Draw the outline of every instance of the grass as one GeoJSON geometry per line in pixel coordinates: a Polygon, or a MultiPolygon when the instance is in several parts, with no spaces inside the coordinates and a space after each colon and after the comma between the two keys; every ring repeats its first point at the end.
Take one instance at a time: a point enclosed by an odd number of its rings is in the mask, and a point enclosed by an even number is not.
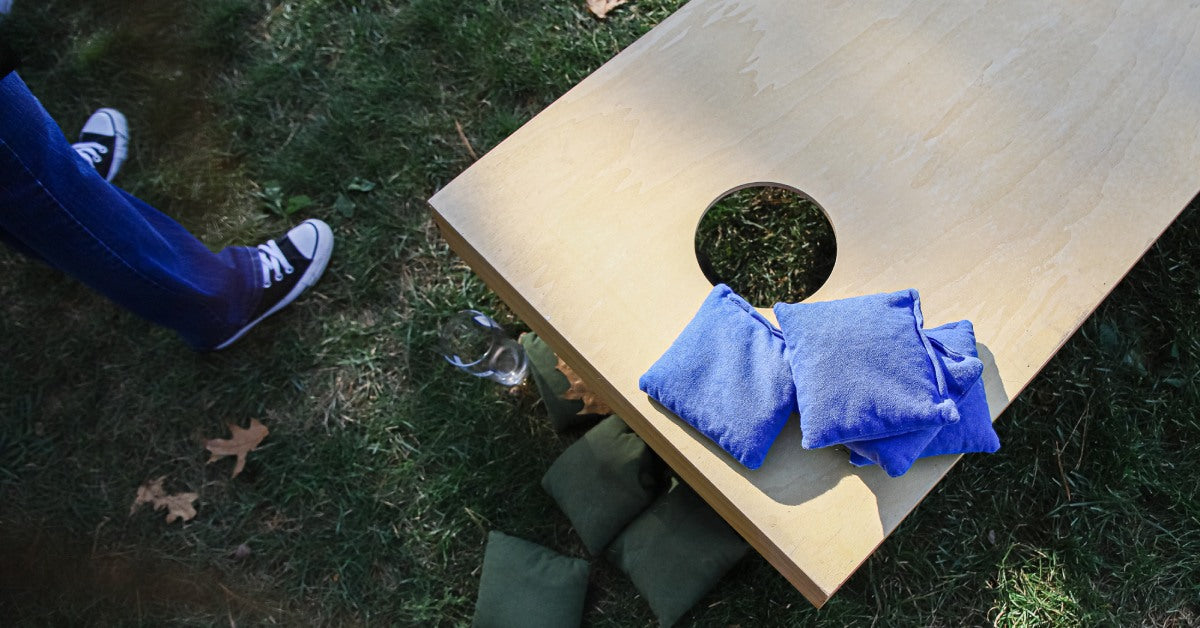
{"type": "Polygon", "coordinates": [[[707,278],[713,283],[725,282],[737,293],[759,307],[771,307],[775,302],[797,302],[816,292],[831,274],[836,256],[836,244],[832,228],[823,211],[810,199],[784,188],[768,186],[757,186],[734,192],[718,200],[704,215],[697,229],[696,250],[698,261],[707,278]]]}
{"type": "MultiPolygon", "coordinates": [[[[288,205],[329,219],[339,241],[327,278],[310,294],[225,353],[200,355],[58,274],[9,253],[0,253],[0,569],[0,613],[10,625],[312,624],[459,625],[470,621],[487,530],[501,530],[579,557],[586,553],[537,480],[572,437],[552,433],[534,394],[463,378],[438,361],[432,335],[438,320],[467,305],[490,310],[515,332],[523,327],[440,240],[423,201],[472,161],[455,123],[480,155],[683,2],[639,0],[596,22],[576,2],[476,1],[161,0],[157,2],[19,1],[0,34],[32,50],[22,75],[69,133],[97,105],[119,106],[132,120],[134,156],[119,183],[172,215],[212,246],[260,241],[286,230],[288,205]],[[273,431],[239,478],[229,479],[230,461],[208,465],[200,442],[254,417],[273,431]],[[138,484],[167,473],[167,488],[200,493],[198,518],[166,526],[158,512],[128,513],[138,484]]],[[[1200,622],[1200,418],[1200,330],[1198,310],[1200,215],[1193,204],[1000,419],[1001,453],[965,459],[821,612],[816,611],[757,555],[744,560],[683,622],[696,625],[1194,625],[1200,622]]],[[[604,561],[594,561],[585,623],[594,626],[652,625],[653,617],[626,578],[604,561]]],[[[765,295],[779,286],[754,284],[755,266],[732,278],[765,295]]]]}

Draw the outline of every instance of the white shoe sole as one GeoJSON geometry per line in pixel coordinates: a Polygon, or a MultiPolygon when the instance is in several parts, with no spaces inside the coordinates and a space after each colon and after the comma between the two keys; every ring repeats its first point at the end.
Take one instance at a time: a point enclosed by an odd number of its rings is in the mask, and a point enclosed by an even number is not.
{"type": "Polygon", "coordinates": [[[315,219],[310,219],[303,222],[313,224],[318,232],[317,249],[309,267],[289,293],[266,312],[242,328],[231,337],[213,349],[220,350],[227,348],[263,320],[287,306],[308,288],[315,284],[319,280],[327,266],[333,250],[333,234],[328,225],[322,221],[315,219]]]}

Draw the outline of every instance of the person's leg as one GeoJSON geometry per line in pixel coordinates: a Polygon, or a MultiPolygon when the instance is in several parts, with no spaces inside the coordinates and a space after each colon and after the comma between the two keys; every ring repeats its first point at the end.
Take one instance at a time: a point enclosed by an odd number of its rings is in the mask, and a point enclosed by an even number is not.
{"type": "Polygon", "coordinates": [[[0,244],[4,245],[29,258],[44,262],[39,254],[14,237],[10,235],[0,227],[0,244]]]}
{"type": "Polygon", "coordinates": [[[197,349],[209,349],[223,343],[253,319],[264,291],[259,250],[248,247],[231,247],[214,254],[179,224],[105,181],[91,164],[81,158],[15,72],[0,81],[0,227],[5,239],[77,279],[139,315],[176,331],[197,349]]]}
{"type": "MultiPolygon", "coordinates": [[[[113,181],[127,155],[128,139],[127,124],[123,115],[116,110],[104,108],[97,111],[87,120],[76,143],[72,144],[72,148],[87,161],[91,162],[96,171],[109,182],[113,181]]],[[[0,228],[0,243],[9,247],[26,256],[39,261],[46,262],[39,254],[0,228]]],[[[0,78],[9,73],[0,68],[0,78]]],[[[0,47],[0,55],[4,54],[0,47]]]]}

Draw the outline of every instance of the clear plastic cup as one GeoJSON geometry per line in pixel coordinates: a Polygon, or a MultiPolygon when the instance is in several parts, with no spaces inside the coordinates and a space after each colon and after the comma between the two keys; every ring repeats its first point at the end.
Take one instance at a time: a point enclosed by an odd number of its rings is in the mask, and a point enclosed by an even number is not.
{"type": "Polygon", "coordinates": [[[475,310],[462,310],[444,323],[439,332],[439,342],[440,352],[447,361],[458,369],[477,377],[486,378],[507,386],[517,385],[524,381],[528,371],[528,359],[523,349],[517,341],[507,336],[499,324],[485,314],[475,310]]]}

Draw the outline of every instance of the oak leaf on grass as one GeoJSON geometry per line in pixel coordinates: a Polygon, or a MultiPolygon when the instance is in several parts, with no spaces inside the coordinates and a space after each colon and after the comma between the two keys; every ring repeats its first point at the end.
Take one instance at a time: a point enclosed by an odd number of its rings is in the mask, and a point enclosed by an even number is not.
{"type": "Polygon", "coordinates": [[[625,4],[629,0],[587,0],[587,5],[589,9],[596,17],[601,19],[605,18],[610,11],[618,6],[625,4]]]}
{"type": "Polygon", "coordinates": [[[223,457],[233,455],[237,458],[231,477],[235,477],[243,470],[247,454],[257,448],[260,443],[269,433],[268,428],[256,419],[251,419],[250,428],[242,428],[233,424],[228,424],[232,437],[228,439],[210,439],[205,442],[205,448],[213,453],[207,463],[211,463],[223,457]]]}
{"type": "Polygon", "coordinates": [[[563,361],[561,357],[558,357],[556,368],[566,377],[570,386],[562,395],[562,399],[573,400],[581,400],[585,405],[576,415],[611,414],[612,410],[601,400],[597,394],[590,390],[572,368],[563,361]]]}
{"type": "Polygon", "coordinates": [[[194,518],[198,513],[192,503],[199,498],[197,493],[186,492],[188,493],[167,494],[163,487],[163,482],[167,476],[165,475],[153,480],[148,480],[138,488],[136,499],[132,505],[130,511],[130,516],[144,503],[151,503],[155,510],[167,509],[166,522],[172,524],[177,518],[185,522],[194,518]]]}

